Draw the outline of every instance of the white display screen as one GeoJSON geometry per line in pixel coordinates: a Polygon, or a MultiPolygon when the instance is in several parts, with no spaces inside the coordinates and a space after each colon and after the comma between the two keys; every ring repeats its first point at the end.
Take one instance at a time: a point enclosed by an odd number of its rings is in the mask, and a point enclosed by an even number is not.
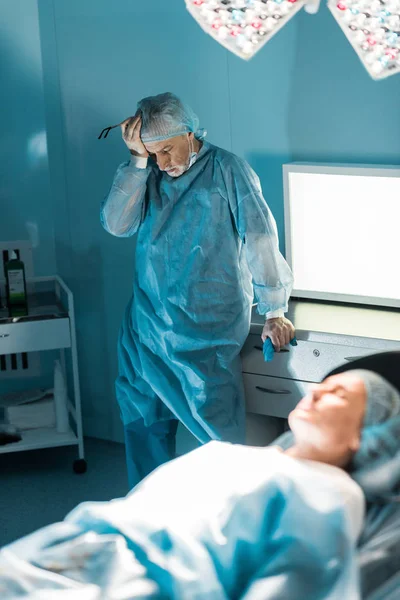
{"type": "Polygon", "coordinates": [[[287,165],[285,173],[285,207],[287,259],[294,273],[294,287],[293,296],[376,304],[391,306],[400,306],[400,170],[391,170],[392,176],[374,175],[374,168],[354,169],[358,174],[351,174],[352,168],[335,168],[335,173],[291,171],[291,165],[287,165]]]}

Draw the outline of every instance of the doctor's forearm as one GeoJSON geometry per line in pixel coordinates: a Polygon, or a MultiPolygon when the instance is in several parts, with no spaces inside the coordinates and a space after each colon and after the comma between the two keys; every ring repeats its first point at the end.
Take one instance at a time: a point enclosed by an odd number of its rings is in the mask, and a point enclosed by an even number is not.
{"type": "Polygon", "coordinates": [[[137,230],[140,224],[143,211],[143,205],[146,192],[147,182],[149,171],[146,167],[148,159],[144,158],[139,159],[135,157],[131,161],[120,166],[117,171],[110,191],[102,206],[101,219],[104,228],[111,234],[121,237],[127,237],[134,234],[137,230]]]}
{"type": "Polygon", "coordinates": [[[281,317],[288,309],[288,303],[291,293],[293,285],[293,277],[290,268],[281,254],[277,245],[271,243],[267,236],[257,237],[257,243],[247,245],[247,258],[249,267],[252,275],[254,294],[258,304],[258,313],[265,315],[267,319],[281,317]]]}

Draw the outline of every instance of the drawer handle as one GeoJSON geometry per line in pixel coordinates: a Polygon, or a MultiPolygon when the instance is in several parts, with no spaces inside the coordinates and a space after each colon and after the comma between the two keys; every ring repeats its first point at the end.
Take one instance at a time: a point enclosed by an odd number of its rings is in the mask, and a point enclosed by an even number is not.
{"type": "Polygon", "coordinates": [[[365,356],[356,356],[352,357],[346,357],[343,359],[350,362],[351,361],[357,360],[363,358],[365,358],[365,356]]]}
{"type": "MultiPolygon", "coordinates": [[[[258,350],[262,352],[263,350],[264,349],[260,346],[254,346],[254,349],[258,350]]],[[[289,352],[289,349],[285,348],[281,348],[280,352],[279,353],[289,352]]]]}
{"type": "Polygon", "coordinates": [[[7,333],[5,334],[0,334],[0,338],[6,338],[10,336],[11,335],[7,333]]]}
{"type": "Polygon", "coordinates": [[[256,389],[262,392],[271,394],[280,395],[286,395],[291,394],[291,391],[287,390],[275,390],[262,387],[258,386],[256,386],[256,389]]]}

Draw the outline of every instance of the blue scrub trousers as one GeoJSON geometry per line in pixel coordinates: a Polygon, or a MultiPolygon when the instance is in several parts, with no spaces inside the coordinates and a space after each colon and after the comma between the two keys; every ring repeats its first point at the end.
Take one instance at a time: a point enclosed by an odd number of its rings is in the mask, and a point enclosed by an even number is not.
{"type": "Polygon", "coordinates": [[[126,454],[129,488],[132,489],[136,485],[156,468],[162,464],[174,458],[176,451],[176,434],[178,426],[178,420],[174,419],[157,422],[149,426],[145,426],[143,418],[124,426],[126,454]]]}

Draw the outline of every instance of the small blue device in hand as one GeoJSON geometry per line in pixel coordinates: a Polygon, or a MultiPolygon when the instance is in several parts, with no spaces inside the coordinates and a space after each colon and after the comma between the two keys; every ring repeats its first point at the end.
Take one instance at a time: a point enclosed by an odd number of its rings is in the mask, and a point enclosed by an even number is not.
{"type": "MultiPolygon", "coordinates": [[[[265,362],[269,362],[273,359],[275,350],[274,351],[274,347],[270,338],[267,338],[264,343],[263,346],[263,354],[265,362]]],[[[295,336],[290,342],[291,347],[292,346],[297,346],[297,341],[295,336]]]]}

